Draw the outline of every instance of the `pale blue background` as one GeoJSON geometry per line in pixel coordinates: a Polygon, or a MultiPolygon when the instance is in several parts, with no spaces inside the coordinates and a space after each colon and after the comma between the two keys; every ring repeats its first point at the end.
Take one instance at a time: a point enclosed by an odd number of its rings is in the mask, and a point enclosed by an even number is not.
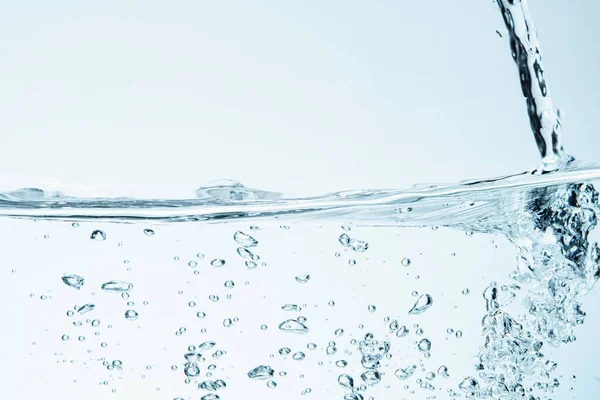
{"type": "MultiPolygon", "coordinates": [[[[301,195],[365,187],[401,187],[420,182],[451,181],[519,172],[537,165],[538,154],[529,128],[516,70],[510,57],[506,36],[500,39],[495,31],[504,32],[503,22],[493,1],[268,1],[112,1],[94,2],[0,1],[0,130],[3,140],[0,149],[0,172],[38,178],[51,176],[73,184],[176,184],[188,190],[215,178],[232,178],[251,186],[301,195]]],[[[600,100],[600,82],[595,76],[600,54],[599,33],[600,5],[592,1],[534,1],[530,2],[540,34],[549,86],[557,105],[566,110],[564,146],[572,154],[585,161],[597,161],[596,111],[600,100]]]]}
{"type": "MultiPolygon", "coordinates": [[[[55,177],[69,184],[143,185],[190,193],[201,184],[216,178],[233,178],[250,186],[300,195],[369,187],[402,187],[421,182],[452,181],[514,173],[537,166],[539,158],[529,127],[515,67],[510,57],[506,36],[500,39],[495,30],[505,31],[493,0],[433,1],[125,1],[107,0],[100,2],[0,0],[0,174],[17,186],[32,184],[42,178],[55,177]]],[[[600,3],[589,0],[532,0],[531,7],[540,35],[549,87],[556,104],[565,110],[564,143],[567,151],[583,161],[598,162],[597,108],[600,103],[600,82],[596,77],[600,54],[600,3]]],[[[591,306],[598,294],[588,300],[589,319],[568,354],[575,360],[589,359],[580,369],[591,397],[597,388],[597,332],[589,327],[600,326],[600,317],[591,306]]]]}

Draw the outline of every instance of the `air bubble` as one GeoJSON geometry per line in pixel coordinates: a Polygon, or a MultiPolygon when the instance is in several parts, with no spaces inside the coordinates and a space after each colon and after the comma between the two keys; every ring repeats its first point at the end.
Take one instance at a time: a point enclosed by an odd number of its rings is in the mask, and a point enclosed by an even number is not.
{"type": "Polygon", "coordinates": [[[234,239],[237,244],[243,247],[253,247],[257,245],[258,241],[251,236],[244,233],[240,231],[237,231],[234,235],[234,239]]]}
{"type": "Polygon", "coordinates": [[[133,321],[138,319],[138,313],[134,310],[130,309],[125,312],[125,318],[128,320],[133,321]]]}
{"type": "Polygon", "coordinates": [[[310,275],[307,274],[305,275],[296,276],[295,279],[298,283],[304,284],[308,282],[310,279],[310,275]]]}
{"type": "Polygon", "coordinates": [[[417,301],[413,306],[409,312],[409,314],[420,314],[428,310],[433,304],[433,297],[428,294],[423,294],[425,295],[421,295],[417,301]]]}
{"type": "Polygon", "coordinates": [[[106,240],[106,235],[103,231],[99,230],[95,230],[91,233],[90,238],[91,240],[98,241],[102,241],[106,240]]]}
{"type": "Polygon", "coordinates": [[[80,290],[82,286],[83,286],[85,281],[84,278],[78,275],[66,275],[62,277],[62,281],[68,286],[78,290],[80,290]]]}
{"type": "Polygon", "coordinates": [[[226,263],[226,261],[222,259],[213,259],[210,264],[214,267],[221,267],[225,265],[226,263]]]}

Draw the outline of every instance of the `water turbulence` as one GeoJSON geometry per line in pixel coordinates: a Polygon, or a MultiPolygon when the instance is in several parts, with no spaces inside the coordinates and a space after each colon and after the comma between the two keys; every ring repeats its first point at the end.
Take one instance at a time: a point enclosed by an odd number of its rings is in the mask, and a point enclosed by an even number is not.
{"type": "MultiPolygon", "coordinates": [[[[77,266],[57,274],[55,293],[25,296],[48,304],[60,297],[67,302],[70,332],[51,332],[63,346],[93,342],[94,336],[103,338],[120,329],[131,333],[130,345],[143,342],[143,354],[169,359],[175,389],[193,391],[174,400],[193,397],[208,400],[232,398],[291,398],[295,395],[352,400],[395,398],[454,398],[550,400],[561,385],[560,366],[552,357],[553,351],[576,341],[579,327],[585,322],[584,299],[600,277],[600,246],[592,238],[600,213],[598,194],[591,182],[600,179],[600,168],[585,167],[564,152],[560,135],[560,121],[548,94],[535,30],[525,1],[497,0],[507,28],[534,136],[542,157],[542,167],[528,173],[451,185],[419,185],[407,190],[357,190],[306,198],[287,198],[278,193],[248,188],[235,181],[217,181],[200,188],[188,198],[163,199],[73,197],[58,191],[21,189],[0,193],[0,216],[5,221],[59,221],[83,232],[78,245],[98,258],[96,268],[77,266]],[[398,287],[386,294],[381,288],[365,290],[365,281],[385,267],[374,261],[382,244],[368,236],[381,227],[437,231],[441,226],[470,238],[474,233],[506,237],[516,251],[516,265],[508,265],[501,280],[487,280],[479,293],[461,286],[452,297],[425,286],[404,294],[405,276],[421,283],[422,253],[396,255],[398,287]],[[134,226],[146,242],[144,251],[157,250],[168,228],[194,226],[200,231],[233,226],[221,240],[210,232],[210,243],[189,239],[203,250],[184,260],[177,254],[168,262],[183,263],[183,268],[172,267],[153,280],[150,266],[137,275],[129,248],[109,226],[134,226]],[[462,339],[464,331],[437,323],[427,325],[428,318],[439,318],[457,298],[467,299],[480,310],[476,318],[479,347],[473,352],[474,362],[459,371],[436,354],[462,339]],[[345,258],[343,265],[292,263],[294,256],[313,250],[300,239],[276,267],[264,260],[277,256],[293,224],[316,227],[309,232],[315,235],[327,225],[336,231],[327,237],[325,246],[335,247],[334,260],[345,258]],[[173,309],[161,310],[138,298],[174,291],[173,309]],[[107,272],[114,258],[108,246],[114,245],[128,255],[115,274],[107,272]],[[366,302],[344,314],[341,310],[348,303],[360,302],[363,295],[384,296],[381,303],[366,302]],[[169,319],[180,312],[180,302],[195,322],[172,325],[169,319]],[[278,224],[277,238],[268,241],[258,223],[278,224]],[[305,386],[299,392],[285,390],[292,380],[305,386]],[[148,352],[147,337],[164,334],[148,352]],[[384,307],[395,309],[382,320],[378,319],[384,307]],[[370,321],[371,325],[355,323],[354,317],[370,321]],[[96,332],[88,337],[80,333],[89,328],[96,332]],[[183,290],[177,285],[175,276],[186,284],[183,290]],[[268,296],[254,290],[254,285],[262,288],[268,296]],[[113,313],[117,301],[125,303],[113,313]],[[261,323],[246,324],[252,317],[261,323]],[[313,374],[313,385],[304,384],[313,374]],[[443,334],[448,342],[434,338],[443,334]]],[[[138,356],[118,357],[120,351],[127,353],[125,339],[98,341],[102,356],[85,359],[86,368],[102,364],[101,386],[118,383],[138,356]]],[[[153,365],[146,365],[142,377],[151,376],[153,365]]],[[[160,264],[166,263],[164,254],[153,254],[160,264]]],[[[170,238],[178,247],[185,238],[170,238]]],[[[3,304],[18,304],[10,296],[3,304]]],[[[156,398],[165,398],[156,387],[156,398]]],[[[19,277],[16,267],[10,275],[19,277]]]]}
{"type": "Polygon", "coordinates": [[[557,169],[565,165],[571,158],[564,152],[561,137],[561,126],[559,113],[554,110],[544,75],[541,54],[536,31],[528,9],[528,4],[526,0],[497,0],[509,35],[511,54],[518,68],[520,81],[523,94],[526,99],[527,109],[532,130],[540,153],[542,157],[542,171],[557,169]]]}

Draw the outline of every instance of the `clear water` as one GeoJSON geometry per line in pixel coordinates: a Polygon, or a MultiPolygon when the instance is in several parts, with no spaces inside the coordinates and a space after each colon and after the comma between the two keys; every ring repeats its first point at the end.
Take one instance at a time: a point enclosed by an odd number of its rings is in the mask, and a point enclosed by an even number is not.
{"type": "Polygon", "coordinates": [[[498,0],[519,72],[534,135],[543,161],[535,171],[507,177],[449,185],[420,185],[408,190],[362,190],[294,200],[280,194],[247,188],[231,180],[205,185],[187,198],[142,199],[78,197],[56,191],[21,189],[0,193],[3,289],[0,298],[4,345],[0,349],[6,398],[38,398],[49,395],[64,399],[327,399],[441,399],[448,398],[539,399],[596,398],[590,391],[597,374],[582,367],[581,339],[589,356],[598,353],[593,325],[585,324],[587,310],[594,319],[593,288],[600,273],[600,253],[595,230],[600,210],[593,182],[600,179],[600,169],[575,162],[561,148],[559,115],[554,111],[543,75],[539,46],[525,2],[498,0]]]}

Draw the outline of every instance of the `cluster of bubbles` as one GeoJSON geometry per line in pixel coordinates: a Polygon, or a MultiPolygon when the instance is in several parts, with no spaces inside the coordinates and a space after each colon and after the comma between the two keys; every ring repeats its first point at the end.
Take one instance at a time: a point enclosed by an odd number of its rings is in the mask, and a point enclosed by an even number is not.
{"type": "MultiPolygon", "coordinates": [[[[510,275],[517,282],[501,285],[493,281],[482,294],[485,306],[482,328],[484,343],[474,361],[474,375],[462,378],[456,385],[457,391],[448,388],[448,397],[487,398],[507,400],[519,399],[526,395],[529,400],[541,399],[540,394],[551,393],[560,384],[553,374],[558,364],[544,356],[542,349],[546,345],[559,346],[576,340],[573,329],[584,321],[585,314],[581,309],[580,297],[590,290],[600,275],[600,246],[588,241],[589,232],[595,227],[600,211],[597,192],[589,185],[572,185],[565,188],[536,190],[528,204],[532,218],[519,220],[517,225],[493,227],[506,235],[516,245],[519,255],[518,269],[510,275]],[[520,293],[528,314],[517,318],[509,314],[507,307],[517,299],[520,293]]],[[[383,339],[376,339],[374,333],[367,333],[362,340],[350,340],[360,355],[361,374],[353,376],[349,372],[337,375],[337,383],[344,391],[343,400],[364,400],[365,393],[371,388],[380,385],[386,374],[382,360],[392,358],[392,341],[415,334],[414,348],[421,359],[421,364],[408,363],[395,366],[390,374],[400,381],[414,380],[418,388],[427,391],[436,391],[436,380],[450,377],[448,366],[438,364],[427,370],[422,361],[430,358],[433,344],[418,324],[412,329],[387,316],[385,321],[390,333],[383,339]]],[[[184,355],[185,361],[182,369],[186,383],[194,380],[203,392],[201,400],[216,400],[227,385],[226,380],[212,378],[215,363],[209,365],[205,380],[199,381],[202,363],[208,356],[217,361],[227,353],[223,350],[214,351],[215,341],[208,341],[196,346],[191,344],[184,355]]],[[[260,257],[253,252],[259,242],[249,234],[238,231],[232,236],[237,245],[236,252],[250,270],[255,268],[260,257]]],[[[284,319],[277,327],[281,333],[306,336],[310,331],[306,316],[284,319]]],[[[277,389],[276,372],[270,365],[258,365],[246,374],[251,381],[265,381],[266,388],[277,389]]],[[[404,312],[413,317],[427,312],[435,304],[432,294],[413,292],[416,302],[404,312]]],[[[360,253],[368,250],[369,243],[349,236],[350,228],[345,227],[337,242],[345,248],[360,253]]],[[[130,281],[110,280],[99,286],[105,293],[118,293],[127,299],[134,286],[130,281]]],[[[278,350],[279,356],[296,361],[305,360],[307,352],[319,350],[317,343],[308,342],[304,351],[283,347],[278,350]]],[[[86,283],[83,276],[73,274],[62,276],[62,283],[80,292],[86,283]]],[[[68,316],[89,314],[96,308],[96,304],[86,303],[68,311],[68,316]]],[[[329,342],[322,350],[327,358],[339,355],[339,340],[329,342]]],[[[307,305],[282,304],[282,311],[299,312],[307,305]]],[[[108,370],[121,370],[121,360],[103,361],[108,370]]],[[[310,284],[311,274],[302,274],[294,277],[297,284],[310,284]]],[[[106,241],[106,233],[96,230],[89,237],[95,241],[106,241]]],[[[130,307],[125,312],[126,320],[136,320],[139,313],[130,307]]],[[[221,268],[227,264],[224,259],[216,258],[209,262],[212,267],[221,268]]],[[[342,369],[347,367],[351,359],[334,359],[335,366],[342,369]]],[[[239,319],[226,317],[222,323],[226,328],[234,325],[239,319]]],[[[457,338],[462,338],[462,331],[447,328],[446,333],[457,338]]],[[[410,258],[403,258],[399,264],[406,268],[411,266],[410,258]]],[[[337,328],[333,334],[338,338],[344,336],[344,328],[337,328]]],[[[227,289],[234,289],[235,283],[228,279],[223,285],[227,289]]],[[[155,230],[144,229],[145,236],[155,236],[155,230]]],[[[220,296],[209,294],[209,301],[218,302],[220,296]]],[[[187,330],[181,326],[175,335],[182,336],[187,330]]],[[[378,310],[372,303],[367,308],[372,314],[378,310]]],[[[470,289],[462,288],[462,296],[471,295],[470,289]]],[[[489,228],[474,226],[475,230],[490,232],[489,228]]],[[[207,316],[203,310],[196,313],[201,320],[207,316]]],[[[100,320],[88,320],[92,326],[99,326],[100,320]]],[[[196,301],[189,301],[189,307],[196,307],[196,301]]],[[[313,389],[307,388],[301,394],[311,393],[313,389]]],[[[327,305],[334,307],[336,301],[330,300],[327,305]]],[[[268,330],[268,325],[262,324],[260,330],[268,330]]],[[[187,264],[193,268],[197,266],[196,261],[187,264]]],[[[81,327],[82,321],[74,321],[74,325],[81,327]]],[[[467,229],[467,236],[472,235],[473,229],[467,229]]],[[[66,333],[61,340],[71,340],[66,333]]],[[[280,371],[279,376],[286,376],[286,371],[280,371]]]]}

